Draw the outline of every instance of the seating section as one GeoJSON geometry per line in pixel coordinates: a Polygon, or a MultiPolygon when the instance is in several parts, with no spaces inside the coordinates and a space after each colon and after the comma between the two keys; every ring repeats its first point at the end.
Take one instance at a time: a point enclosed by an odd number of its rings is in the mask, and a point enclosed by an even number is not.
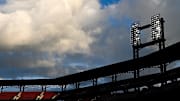
{"type": "Polygon", "coordinates": [[[44,95],[43,100],[54,99],[54,97],[58,96],[57,95],[57,93],[51,92],[45,92],[44,95]]]}
{"type": "Polygon", "coordinates": [[[23,92],[21,95],[20,99],[18,100],[29,100],[36,99],[36,97],[42,92],[23,92]]]}
{"type": "Polygon", "coordinates": [[[1,92],[0,95],[0,99],[1,101],[6,100],[10,100],[14,98],[14,96],[15,96],[19,93],[17,92],[7,92],[9,93],[5,92],[1,92]]]}
{"type": "Polygon", "coordinates": [[[9,100],[24,100],[22,101],[27,100],[25,101],[30,100],[51,100],[56,98],[58,94],[59,93],[53,92],[4,92],[0,93],[0,101],[9,100]]]}

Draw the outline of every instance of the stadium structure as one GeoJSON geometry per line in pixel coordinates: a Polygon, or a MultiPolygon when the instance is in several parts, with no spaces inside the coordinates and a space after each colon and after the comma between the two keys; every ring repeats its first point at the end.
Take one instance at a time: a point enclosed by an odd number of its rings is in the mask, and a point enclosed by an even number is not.
{"type": "Polygon", "coordinates": [[[165,48],[164,26],[164,20],[159,14],[151,17],[151,23],[146,25],[142,26],[138,23],[132,24],[131,29],[131,42],[133,50],[133,59],[108,65],[101,67],[77,73],[65,76],[52,79],[44,79],[22,80],[0,80],[1,91],[0,96],[0,100],[4,101],[5,100],[48,100],[71,101],[115,101],[138,100],[145,100],[149,99],[154,100],[158,97],[161,98],[178,98],[178,93],[180,93],[180,68],[167,69],[167,65],[171,63],[180,59],[180,41],[170,46],[166,47],[165,48]],[[141,31],[147,28],[151,28],[152,41],[148,42],[142,43],[140,39],[141,31]],[[140,50],[144,48],[153,45],[158,46],[158,50],[154,52],[144,56],[140,56],[140,50]],[[146,70],[152,68],[154,68],[160,72],[142,75],[142,71],[146,70]],[[18,86],[20,90],[16,91],[4,91],[3,89],[6,87],[10,87],[12,86],[18,86]],[[40,87],[41,91],[27,91],[28,86],[35,86],[40,87]],[[133,75],[131,77],[124,79],[119,79],[124,73],[133,75]],[[57,91],[49,91],[46,86],[52,86],[56,87],[57,91]],[[107,81],[102,83],[102,80],[107,81]]]}

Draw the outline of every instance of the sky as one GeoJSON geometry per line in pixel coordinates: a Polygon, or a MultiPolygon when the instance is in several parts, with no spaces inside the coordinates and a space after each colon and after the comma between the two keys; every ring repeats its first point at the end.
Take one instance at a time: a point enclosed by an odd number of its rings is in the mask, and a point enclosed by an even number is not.
{"type": "MultiPolygon", "coordinates": [[[[150,23],[151,16],[160,13],[165,20],[165,30],[166,46],[168,46],[179,41],[180,37],[179,30],[180,22],[179,20],[180,16],[180,1],[178,0],[0,0],[0,73],[0,79],[14,79],[34,77],[45,78],[53,78],[79,72],[126,60],[132,59],[132,49],[130,43],[130,27],[132,23],[138,21],[142,25],[150,23]]],[[[143,42],[148,42],[151,38],[150,31],[148,30],[142,32],[143,42]]],[[[152,52],[156,47],[149,47],[141,51],[142,55],[152,52]]]]}

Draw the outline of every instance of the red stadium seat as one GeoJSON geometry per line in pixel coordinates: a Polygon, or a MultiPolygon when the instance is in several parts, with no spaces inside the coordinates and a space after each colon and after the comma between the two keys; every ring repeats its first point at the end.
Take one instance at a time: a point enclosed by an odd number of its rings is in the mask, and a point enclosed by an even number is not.
{"type": "Polygon", "coordinates": [[[7,100],[5,101],[10,100],[19,100],[23,101],[32,100],[30,101],[35,100],[52,100],[56,98],[58,94],[54,92],[4,92],[0,93],[0,101],[2,101],[7,100]]]}
{"type": "Polygon", "coordinates": [[[42,100],[44,96],[44,92],[41,92],[36,98],[36,100],[42,100]]]}
{"type": "Polygon", "coordinates": [[[18,100],[35,100],[36,98],[41,92],[23,92],[21,95],[20,99],[18,100]]]}
{"type": "Polygon", "coordinates": [[[54,99],[57,95],[57,93],[51,92],[45,92],[44,95],[43,100],[54,99]]]}
{"type": "Polygon", "coordinates": [[[12,100],[14,97],[15,96],[20,92],[3,92],[1,93],[0,94],[0,100],[3,100],[1,101],[6,100],[12,100]]]}
{"type": "Polygon", "coordinates": [[[19,100],[21,98],[22,92],[20,92],[15,96],[14,96],[12,100],[19,100]]]}

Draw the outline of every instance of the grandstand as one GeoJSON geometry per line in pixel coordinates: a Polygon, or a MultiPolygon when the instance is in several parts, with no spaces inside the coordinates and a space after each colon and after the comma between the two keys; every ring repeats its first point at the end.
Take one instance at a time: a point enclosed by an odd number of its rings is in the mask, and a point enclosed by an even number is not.
{"type": "MultiPolygon", "coordinates": [[[[159,64],[163,63],[167,63],[168,64],[176,60],[180,59],[180,54],[178,54],[180,50],[180,42],[177,43],[168,47],[163,50],[158,51],[142,57],[134,60],[130,60],[102,67],[86,71],[58,78],[52,79],[47,79],[25,80],[1,80],[0,82],[0,86],[20,86],[21,90],[14,92],[1,91],[0,96],[0,100],[52,100],[56,100],[58,99],[68,101],[72,101],[72,99],[77,100],[81,100],[83,101],[89,99],[93,99],[99,101],[96,99],[100,99],[108,97],[110,99],[114,99],[119,98],[117,99],[135,98],[139,97],[144,98],[140,96],[147,96],[143,94],[152,95],[153,95],[157,88],[153,85],[160,84],[161,84],[159,92],[164,91],[163,87],[166,88],[173,89],[172,85],[179,84],[178,78],[180,77],[180,68],[177,68],[169,70],[164,73],[159,73],[148,75],[142,76],[136,79],[132,78],[117,81],[111,80],[113,81],[102,84],[98,84],[98,83],[91,86],[85,87],[81,86],[81,82],[92,80],[92,84],[93,83],[97,80],[94,79],[96,79],[107,76],[112,76],[115,74],[133,71],[139,67],[140,65],[140,69],[153,68],[157,68],[159,64]],[[28,86],[29,85],[59,85],[57,89],[62,89],[59,91],[54,91],[56,92],[48,91],[47,92],[44,88],[42,91],[34,91],[30,92],[23,90],[24,86],[28,86]],[[73,85],[71,84],[79,84],[79,86],[77,86],[73,89],[69,90],[71,89],[65,88],[69,85],[73,85]],[[143,88],[139,91],[133,90],[131,90],[135,88],[143,88]],[[170,83],[166,84],[168,80],[172,83],[170,83]],[[142,93],[142,92],[146,92],[147,93],[142,93]],[[122,93],[117,93],[120,92],[122,93]]],[[[174,87],[178,87],[180,86],[176,86],[174,87]]]]}

